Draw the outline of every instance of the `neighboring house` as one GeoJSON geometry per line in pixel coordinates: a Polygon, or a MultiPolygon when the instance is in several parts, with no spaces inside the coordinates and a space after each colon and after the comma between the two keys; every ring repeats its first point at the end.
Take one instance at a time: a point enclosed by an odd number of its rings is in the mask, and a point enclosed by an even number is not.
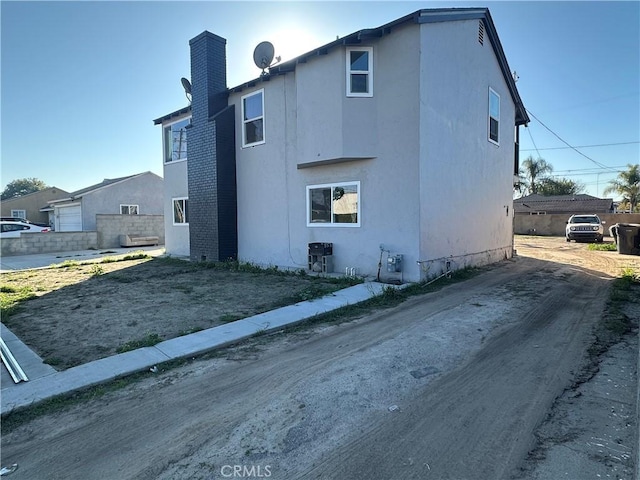
{"type": "Polygon", "coordinates": [[[39,191],[13,198],[2,200],[0,204],[1,217],[17,217],[24,218],[34,223],[49,224],[49,219],[48,214],[40,210],[48,201],[65,196],[69,195],[69,193],[57,187],[50,187],[39,191]]]}
{"type": "Polygon", "coordinates": [[[514,210],[516,215],[531,215],[564,214],[568,215],[579,214],[602,214],[614,212],[614,203],[612,198],[604,199],[585,194],[549,196],[544,196],[537,194],[532,194],[514,200],[514,210]]]}
{"type": "Polygon", "coordinates": [[[72,231],[96,231],[96,214],[151,215],[163,215],[163,179],[151,171],[138,174],[114,179],[106,179],[100,183],[71,193],[57,199],[49,201],[47,206],[40,211],[48,212],[55,230],[59,232],[72,231]]]}
{"type": "Polygon", "coordinates": [[[488,9],[482,8],[420,10],[383,26],[355,32],[296,58],[273,66],[258,79],[227,89],[225,39],[206,31],[191,40],[191,105],[153,121],[163,126],[166,245],[168,253],[188,253],[193,261],[233,258],[262,265],[308,269],[310,243],[331,243],[333,271],[376,276],[379,262],[402,255],[397,264],[404,282],[430,278],[447,268],[456,269],[510,258],[513,253],[513,183],[518,171],[518,127],[529,122],[488,9]]]}

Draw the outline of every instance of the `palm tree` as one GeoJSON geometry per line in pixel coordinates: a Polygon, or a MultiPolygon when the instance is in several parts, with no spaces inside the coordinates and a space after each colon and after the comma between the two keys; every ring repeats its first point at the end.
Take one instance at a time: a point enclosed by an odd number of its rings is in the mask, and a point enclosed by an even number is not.
{"type": "Polygon", "coordinates": [[[523,181],[522,182],[525,186],[529,194],[537,194],[540,181],[553,171],[553,166],[541,158],[534,160],[532,156],[528,156],[522,163],[522,167],[519,173],[523,181]]]}
{"type": "Polygon", "coordinates": [[[634,212],[640,198],[640,173],[638,164],[627,164],[628,169],[619,173],[617,178],[609,182],[603,193],[607,195],[611,193],[615,193],[622,196],[624,202],[628,202],[630,207],[630,212],[634,212]]]}

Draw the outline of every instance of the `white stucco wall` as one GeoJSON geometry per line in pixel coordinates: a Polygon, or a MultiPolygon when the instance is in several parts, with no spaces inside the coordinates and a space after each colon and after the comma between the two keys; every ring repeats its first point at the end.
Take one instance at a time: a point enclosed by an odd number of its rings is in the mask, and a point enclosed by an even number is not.
{"type": "MultiPolygon", "coordinates": [[[[512,247],[514,134],[515,112],[514,105],[487,36],[482,46],[478,41],[478,20],[422,24],[421,75],[423,80],[421,84],[422,109],[420,113],[420,182],[422,186],[420,196],[420,260],[428,261],[442,257],[453,257],[453,268],[492,261],[511,255],[512,247]],[[488,104],[489,86],[500,95],[499,147],[488,140],[488,104]]],[[[442,268],[442,262],[433,262],[430,274],[442,268]]]]}
{"type": "Polygon", "coordinates": [[[164,200],[163,204],[165,231],[165,245],[166,253],[170,255],[183,256],[189,256],[190,250],[189,225],[185,224],[173,225],[173,198],[188,198],[188,188],[187,171],[188,165],[187,160],[183,160],[164,164],[164,200]]]}
{"type": "Polygon", "coordinates": [[[260,83],[253,89],[231,95],[230,103],[236,103],[237,119],[237,144],[241,145],[240,98],[254,90],[265,88],[265,144],[245,149],[237,149],[239,259],[246,261],[296,268],[307,268],[307,245],[312,242],[330,242],[334,244],[334,270],[342,273],[346,267],[356,267],[361,274],[376,276],[381,244],[393,253],[405,255],[405,279],[418,279],[418,174],[418,102],[419,28],[402,27],[380,42],[372,42],[374,49],[374,96],[370,98],[347,98],[345,91],[345,49],[341,48],[297,66],[295,72],[260,83]],[[361,227],[320,226],[306,227],[306,185],[359,181],[361,190],[361,227]],[[348,157],[370,157],[374,158],[298,168],[298,164],[348,157]]]}
{"type": "MultiPolygon", "coordinates": [[[[514,106],[488,39],[482,47],[478,42],[478,20],[420,25],[408,24],[395,28],[392,34],[361,44],[374,47],[374,96],[370,98],[346,98],[345,46],[297,65],[295,71],[230,95],[230,103],[236,103],[236,144],[241,146],[241,96],[264,88],[266,144],[244,149],[238,147],[237,158],[239,260],[291,268],[307,268],[307,244],[327,241],[334,244],[334,272],[344,272],[346,267],[356,267],[359,274],[376,277],[382,246],[392,254],[404,255],[403,281],[420,281],[442,266],[434,264],[428,273],[419,262],[453,256],[453,268],[492,261],[511,255],[512,193],[514,142],[514,106]],[[353,181],[360,182],[360,227],[306,226],[306,186],[353,181]],[[488,142],[488,90],[490,86],[501,95],[500,147],[488,142]]],[[[386,276],[386,251],[383,257],[382,278],[395,279],[399,276],[386,276]]]]}
{"type": "MultiPolygon", "coordinates": [[[[164,194],[163,207],[165,231],[165,250],[168,255],[183,256],[189,256],[190,252],[189,224],[185,224],[173,225],[173,198],[188,198],[188,161],[185,159],[166,163],[165,162],[163,167],[164,187],[164,194]]],[[[162,135],[164,135],[164,126],[178,122],[190,117],[190,115],[183,115],[183,116],[172,118],[168,121],[162,124],[162,135]]],[[[161,144],[164,152],[163,136],[161,137],[161,144]]]]}

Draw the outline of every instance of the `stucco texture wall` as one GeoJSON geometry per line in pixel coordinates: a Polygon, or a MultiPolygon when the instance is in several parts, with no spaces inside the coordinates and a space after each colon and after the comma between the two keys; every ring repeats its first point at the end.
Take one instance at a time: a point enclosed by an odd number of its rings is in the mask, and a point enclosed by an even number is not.
{"type": "MultiPolygon", "coordinates": [[[[372,40],[374,64],[374,95],[370,98],[346,98],[345,48],[337,48],[304,64],[297,65],[295,72],[256,85],[255,89],[265,88],[265,144],[237,151],[239,259],[294,268],[307,268],[308,243],[329,242],[334,244],[334,271],[343,272],[348,267],[356,267],[359,274],[376,276],[381,244],[387,249],[406,255],[405,279],[418,279],[419,273],[417,263],[418,173],[418,86],[417,67],[419,47],[417,28],[401,27],[381,42],[372,40]],[[361,225],[357,227],[323,225],[307,226],[306,187],[312,185],[360,181],[361,225]],[[334,160],[333,164],[321,164],[326,160],[334,160]]],[[[237,121],[237,144],[241,146],[240,99],[252,90],[230,95],[230,101],[236,103],[237,121]]]]}
{"type": "Polygon", "coordinates": [[[173,198],[188,198],[187,170],[188,166],[187,160],[183,161],[172,162],[164,165],[164,196],[163,205],[165,232],[165,245],[166,253],[170,255],[183,256],[189,256],[190,251],[189,228],[188,224],[173,225],[173,198]]]}
{"type": "Polygon", "coordinates": [[[63,198],[68,196],[68,192],[55,187],[51,187],[46,189],[19,197],[3,200],[0,204],[1,216],[6,217],[11,216],[11,210],[25,210],[27,219],[32,222],[37,223],[49,224],[49,216],[47,212],[40,212],[41,208],[47,205],[47,201],[63,198]]]}
{"type": "Polygon", "coordinates": [[[489,41],[478,44],[478,20],[421,25],[409,24],[396,27],[391,35],[365,40],[360,46],[373,46],[374,78],[373,97],[353,98],[346,97],[346,47],[338,47],[298,65],[294,71],[229,95],[236,108],[239,260],[295,268],[307,268],[307,244],[326,241],[334,245],[333,263],[336,273],[354,266],[358,274],[376,277],[381,246],[392,254],[404,255],[403,281],[419,281],[428,275],[420,262],[443,257],[456,257],[459,266],[492,262],[512,255],[514,134],[515,108],[489,41]],[[350,227],[326,224],[307,226],[307,186],[360,181],[360,227],[350,227]],[[241,149],[241,97],[259,89],[264,89],[265,114],[265,144],[241,149]],[[501,95],[500,145],[488,142],[488,104],[489,86],[501,95]]]}
{"type": "Polygon", "coordinates": [[[96,230],[96,214],[120,214],[120,205],[139,205],[138,213],[142,215],[163,215],[163,179],[150,172],[143,174],[92,192],[82,197],[82,212],[83,230],[88,231],[96,230]]]}
{"type": "Polygon", "coordinates": [[[445,263],[438,258],[449,258],[455,268],[492,262],[512,255],[513,185],[515,106],[488,38],[481,45],[478,40],[479,20],[422,24],[421,74],[422,78],[420,97],[423,101],[420,117],[421,150],[420,155],[420,197],[421,260],[427,275],[442,270],[445,263]],[[488,109],[489,87],[498,92],[500,100],[499,146],[490,142],[488,136],[488,109]]]}

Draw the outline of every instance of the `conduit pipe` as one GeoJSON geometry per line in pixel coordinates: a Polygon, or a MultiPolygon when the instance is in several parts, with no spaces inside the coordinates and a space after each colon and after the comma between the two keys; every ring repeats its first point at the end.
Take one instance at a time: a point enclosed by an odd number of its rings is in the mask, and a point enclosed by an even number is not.
{"type": "Polygon", "coordinates": [[[28,381],[28,378],[7,346],[2,338],[0,338],[0,357],[1,359],[15,383],[19,383],[21,381],[28,381]]]}

